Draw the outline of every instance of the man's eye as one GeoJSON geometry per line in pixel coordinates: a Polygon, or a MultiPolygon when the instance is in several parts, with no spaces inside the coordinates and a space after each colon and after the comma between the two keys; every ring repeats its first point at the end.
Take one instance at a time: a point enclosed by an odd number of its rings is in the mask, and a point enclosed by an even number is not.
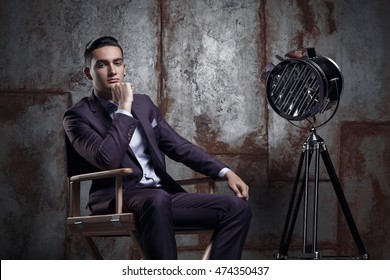
{"type": "Polygon", "coordinates": [[[99,68],[101,68],[105,67],[105,64],[103,63],[97,63],[97,65],[95,65],[99,68]]]}
{"type": "Polygon", "coordinates": [[[114,65],[117,66],[121,66],[122,64],[122,62],[115,62],[114,65]]]}

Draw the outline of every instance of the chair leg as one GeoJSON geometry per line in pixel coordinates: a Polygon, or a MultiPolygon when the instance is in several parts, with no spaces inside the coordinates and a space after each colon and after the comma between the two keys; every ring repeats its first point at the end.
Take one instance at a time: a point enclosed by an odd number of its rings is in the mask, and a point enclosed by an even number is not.
{"type": "Polygon", "coordinates": [[[83,236],[83,238],[85,242],[86,243],[89,250],[92,255],[93,258],[97,260],[101,260],[103,259],[102,256],[99,251],[95,243],[91,237],[89,236],[83,236]]]}
{"type": "Polygon", "coordinates": [[[208,244],[202,256],[201,260],[209,260],[210,258],[211,251],[212,247],[212,239],[208,244]]]}
{"type": "Polygon", "coordinates": [[[140,237],[137,231],[136,230],[132,230],[131,229],[130,234],[132,238],[133,243],[138,252],[140,252],[141,256],[141,259],[147,259],[142,248],[140,240],[140,237]]]}

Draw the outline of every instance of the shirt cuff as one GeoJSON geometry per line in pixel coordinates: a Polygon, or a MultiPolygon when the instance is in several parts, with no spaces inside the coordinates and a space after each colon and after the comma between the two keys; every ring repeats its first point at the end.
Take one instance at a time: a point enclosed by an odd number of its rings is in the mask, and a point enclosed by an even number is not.
{"type": "Polygon", "coordinates": [[[229,171],[230,171],[230,169],[226,167],[224,168],[218,173],[218,177],[220,178],[224,178],[225,174],[229,171]]]}

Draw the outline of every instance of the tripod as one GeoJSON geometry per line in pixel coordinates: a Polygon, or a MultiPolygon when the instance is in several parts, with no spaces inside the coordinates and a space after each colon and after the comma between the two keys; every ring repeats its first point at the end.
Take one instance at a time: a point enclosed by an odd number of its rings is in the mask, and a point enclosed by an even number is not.
{"type": "Polygon", "coordinates": [[[278,259],[285,259],[289,258],[288,251],[302,198],[304,198],[303,221],[302,251],[302,255],[297,258],[304,259],[320,259],[321,256],[317,249],[318,206],[319,177],[320,155],[321,155],[340,205],[347,222],[350,230],[359,252],[359,259],[369,259],[357,229],[350,210],[339,181],[331,161],[330,157],[323,139],[317,135],[314,127],[311,127],[309,136],[305,141],[299,163],[295,181],[286,219],[279,250],[275,257],[278,259]],[[308,232],[309,210],[309,166],[314,152],[315,159],[315,166],[312,217],[312,243],[310,247],[308,244],[308,232]],[[300,179],[303,163],[305,163],[305,171],[303,175],[303,180],[297,196],[297,190],[300,179]]]}

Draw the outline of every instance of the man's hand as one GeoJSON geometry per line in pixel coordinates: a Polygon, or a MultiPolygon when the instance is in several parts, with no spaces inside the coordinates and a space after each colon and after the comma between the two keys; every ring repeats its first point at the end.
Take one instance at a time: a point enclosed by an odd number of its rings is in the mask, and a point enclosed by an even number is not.
{"type": "Polygon", "coordinates": [[[238,175],[236,175],[233,171],[229,170],[225,175],[225,177],[228,181],[229,188],[239,197],[245,199],[243,200],[248,200],[249,198],[249,188],[238,175]]]}
{"type": "Polygon", "coordinates": [[[112,86],[111,91],[113,99],[114,102],[118,104],[118,108],[126,110],[130,113],[133,100],[133,85],[130,83],[117,83],[112,86]]]}

